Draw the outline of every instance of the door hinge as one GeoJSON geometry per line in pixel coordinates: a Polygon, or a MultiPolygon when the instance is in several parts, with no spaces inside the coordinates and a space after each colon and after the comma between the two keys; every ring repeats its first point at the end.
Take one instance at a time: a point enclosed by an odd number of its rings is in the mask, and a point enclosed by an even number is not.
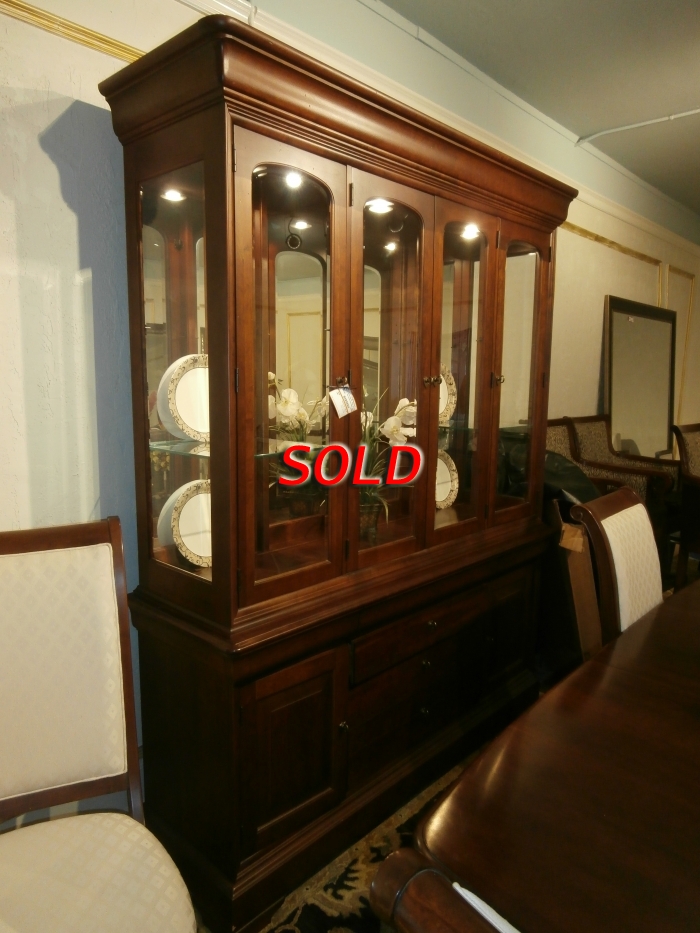
{"type": "Polygon", "coordinates": [[[239,368],[235,368],[235,392],[238,393],[239,391],[239,368]]]}
{"type": "Polygon", "coordinates": [[[237,170],[237,155],[235,147],[234,146],[233,153],[233,158],[234,166],[233,165],[234,174],[237,170]]]}
{"type": "Polygon", "coordinates": [[[354,184],[350,182],[349,187],[349,206],[354,206],[354,184]]]}

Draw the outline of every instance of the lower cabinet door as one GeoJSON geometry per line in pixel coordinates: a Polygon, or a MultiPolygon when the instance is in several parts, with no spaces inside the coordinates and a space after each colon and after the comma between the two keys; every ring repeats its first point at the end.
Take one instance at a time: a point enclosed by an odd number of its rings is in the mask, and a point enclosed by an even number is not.
{"type": "Polygon", "coordinates": [[[349,672],[349,646],[343,645],[262,678],[242,689],[240,693],[241,733],[238,746],[241,757],[242,791],[242,825],[245,850],[259,850],[289,835],[337,803],[345,794],[347,771],[347,728],[346,719],[349,672]]]}

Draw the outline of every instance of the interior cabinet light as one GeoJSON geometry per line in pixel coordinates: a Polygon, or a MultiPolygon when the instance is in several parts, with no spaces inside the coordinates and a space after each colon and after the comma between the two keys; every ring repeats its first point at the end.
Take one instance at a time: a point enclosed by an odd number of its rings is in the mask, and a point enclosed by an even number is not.
{"type": "Polygon", "coordinates": [[[307,229],[312,225],[303,220],[298,220],[291,223],[291,227],[298,230],[303,230],[307,229]]]}
{"type": "Polygon", "coordinates": [[[300,187],[302,182],[302,178],[300,174],[296,172],[289,172],[285,178],[286,183],[288,187],[295,189],[300,187]]]}
{"type": "Polygon", "coordinates": [[[468,223],[465,227],[461,235],[465,240],[471,240],[476,239],[480,235],[480,231],[477,225],[473,223],[468,223]]]}
{"type": "Polygon", "coordinates": [[[397,248],[397,246],[396,242],[390,242],[385,245],[385,249],[390,252],[394,252],[397,248]]]}
{"type": "Polygon", "coordinates": [[[382,214],[390,212],[393,208],[393,203],[383,198],[376,198],[366,202],[366,206],[372,213],[382,214]]]}
{"type": "Polygon", "coordinates": [[[176,189],[168,189],[163,193],[162,197],[167,200],[173,202],[179,202],[185,200],[184,196],[181,192],[176,189]]]}

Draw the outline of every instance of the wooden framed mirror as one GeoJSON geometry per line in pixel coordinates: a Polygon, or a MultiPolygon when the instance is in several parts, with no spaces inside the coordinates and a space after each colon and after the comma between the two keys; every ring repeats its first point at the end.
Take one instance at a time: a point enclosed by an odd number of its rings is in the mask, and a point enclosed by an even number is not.
{"type": "Polygon", "coordinates": [[[658,307],[608,295],[605,300],[604,352],[605,396],[606,413],[610,414],[613,446],[620,451],[656,457],[672,452],[672,439],[676,329],[676,313],[658,307]]]}

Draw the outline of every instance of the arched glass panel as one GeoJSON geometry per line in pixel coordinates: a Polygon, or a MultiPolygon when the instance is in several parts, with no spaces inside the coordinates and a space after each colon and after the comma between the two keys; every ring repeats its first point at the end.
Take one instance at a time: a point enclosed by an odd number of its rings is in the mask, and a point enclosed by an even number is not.
{"type": "Polygon", "coordinates": [[[530,469],[531,431],[531,376],[534,318],[537,284],[537,252],[533,246],[523,243],[512,243],[509,247],[506,260],[503,323],[503,343],[501,373],[496,376],[501,380],[500,391],[499,443],[496,510],[516,505],[528,498],[530,469]]]}
{"type": "Polygon", "coordinates": [[[330,245],[328,236],[331,204],[329,190],[310,175],[285,166],[261,166],[253,173],[253,195],[256,337],[255,381],[256,391],[255,427],[256,581],[328,560],[329,505],[327,488],[313,478],[303,486],[291,487],[279,484],[280,472],[290,473],[282,462],[283,451],[295,442],[309,444],[313,449],[307,460],[312,467],[315,454],[329,439],[328,399],[330,335],[329,282],[330,245]]]}
{"type": "MultiPolygon", "coordinates": [[[[402,204],[379,198],[370,198],[364,206],[364,298],[362,443],[366,445],[364,476],[380,475],[386,472],[392,446],[413,444],[416,434],[420,323],[422,220],[416,211],[402,204]]],[[[359,495],[360,523],[359,546],[362,550],[412,536],[415,532],[415,488],[411,484],[403,486],[363,486],[359,495]]],[[[410,468],[410,459],[405,456],[400,468],[410,468]]]]}
{"type": "Polygon", "coordinates": [[[440,346],[440,378],[438,408],[438,446],[435,495],[436,500],[435,529],[473,518],[476,514],[476,452],[478,441],[475,414],[478,409],[476,396],[477,338],[479,315],[480,274],[485,240],[476,225],[450,221],[445,227],[443,251],[443,283],[440,346]]]}

